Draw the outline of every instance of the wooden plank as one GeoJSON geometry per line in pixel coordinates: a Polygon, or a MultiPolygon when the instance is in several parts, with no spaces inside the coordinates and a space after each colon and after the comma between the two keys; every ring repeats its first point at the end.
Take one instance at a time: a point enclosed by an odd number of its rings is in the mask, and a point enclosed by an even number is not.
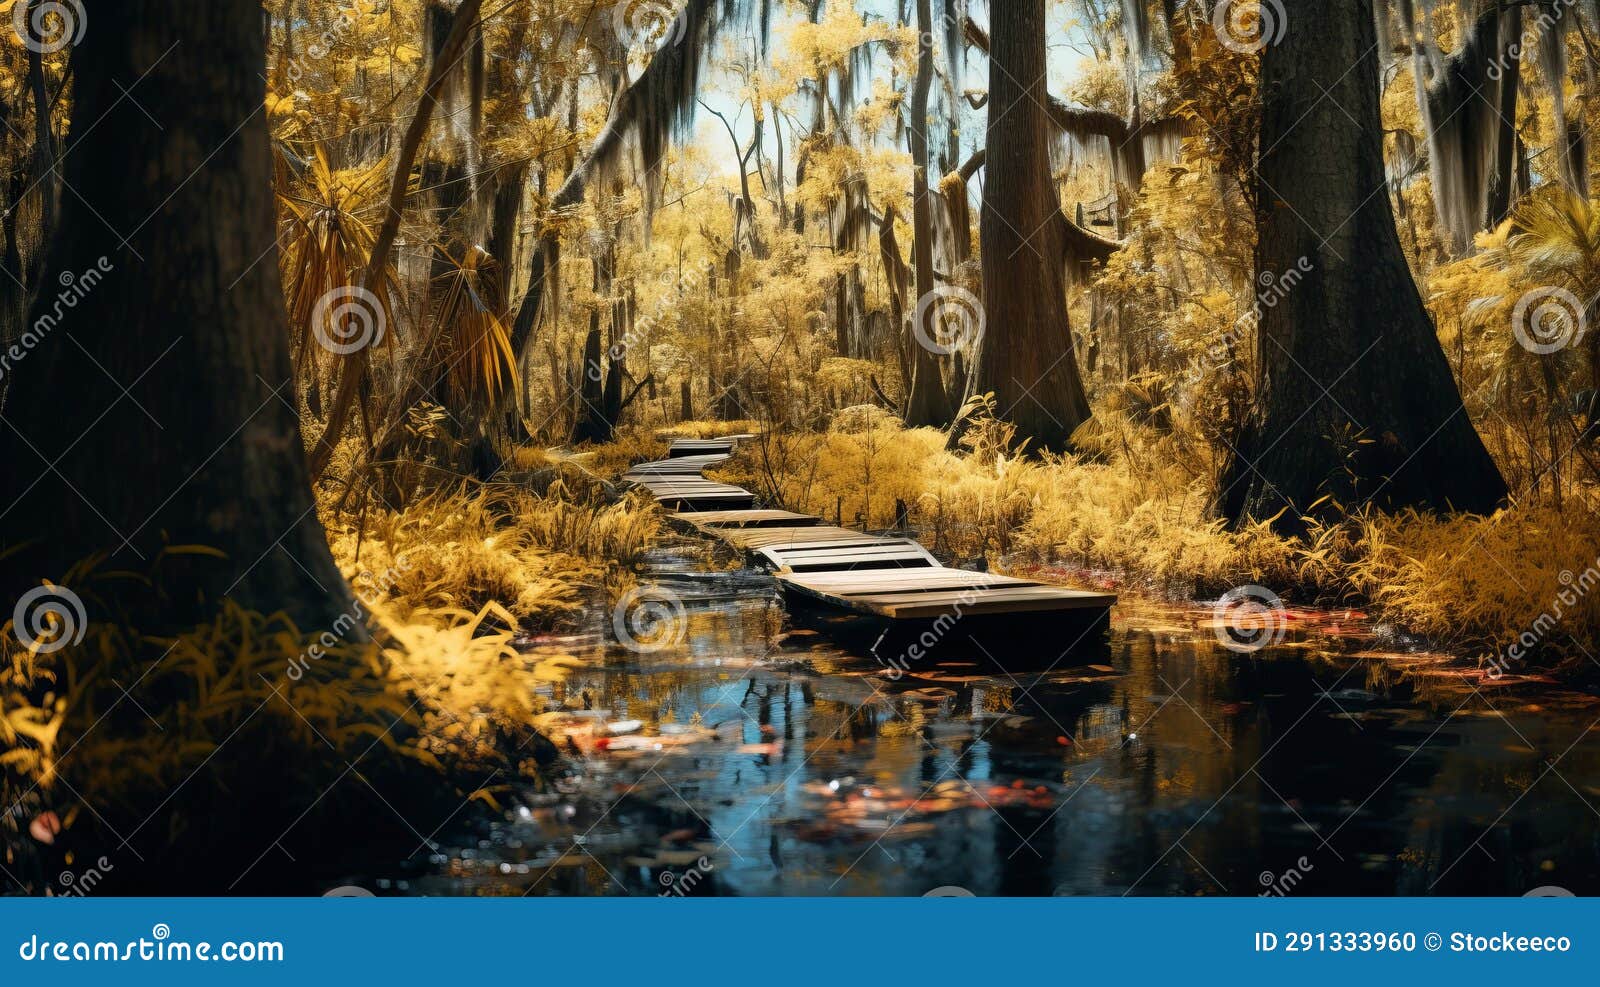
{"type": "Polygon", "coordinates": [[[704,481],[637,480],[636,484],[657,494],[688,493],[701,494],[734,493],[749,497],[754,497],[748,490],[735,486],[704,481]]]}
{"type": "Polygon", "coordinates": [[[718,446],[700,447],[682,450],[674,449],[669,451],[669,459],[688,457],[710,453],[731,454],[733,446],[731,444],[718,446]]]}
{"type": "Polygon", "coordinates": [[[713,532],[715,536],[739,549],[750,550],[779,546],[793,547],[826,543],[851,544],[879,544],[891,540],[829,525],[815,524],[803,526],[759,528],[747,530],[720,530],[713,532]]]}
{"type": "Polygon", "coordinates": [[[814,563],[833,561],[840,563],[840,568],[847,568],[850,562],[887,558],[914,558],[925,562],[929,561],[926,553],[917,546],[904,547],[886,546],[856,546],[832,550],[824,549],[766,550],[786,564],[814,563]]]}
{"type": "Polygon", "coordinates": [[[673,510],[743,509],[751,506],[754,500],[750,496],[738,497],[729,495],[719,496],[668,495],[659,499],[663,506],[673,510]]]}
{"type": "MultiPolygon", "coordinates": [[[[728,435],[701,438],[685,437],[670,438],[670,445],[689,445],[711,443],[732,443],[757,438],[755,433],[737,433],[728,435]]],[[[668,437],[658,434],[657,439],[665,439],[668,437]]]]}
{"type": "Polygon", "coordinates": [[[716,488],[742,490],[742,488],[697,478],[681,478],[644,477],[634,479],[632,482],[650,489],[661,489],[665,490],[682,489],[711,489],[716,488]]]}
{"type": "Polygon", "coordinates": [[[839,584],[832,574],[799,576],[779,573],[778,580],[786,588],[841,608],[897,620],[933,619],[946,615],[972,615],[1107,609],[1116,602],[1116,596],[1019,582],[987,586],[912,589],[931,574],[927,569],[903,571],[841,574],[867,577],[870,581],[854,580],[853,591],[839,592],[828,589],[839,584]]]}
{"type": "MultiPolygon", "coordinates": [[[[820,524],[820,519],[812,516],[779,510],[748,510],[681,513],[673,515],[673,519],[691,524],[702,529],[716,529],[729,528],[740,529],[786,527],[802,527],[820,524]]],[[[707,534],[720,535],[721,531],[707,531],[707,534]]]]}
{"type": "Polygon", "coordinates": [[[733,498],[753,500],[753,495],[749,492],[736,487],[653,487],[647,489],[660,500],[679,497],[712,498],[733,498]]]}
{"type": "Polygon", "coordinates": [[[680,483],[719,483],[720,481],[711,480],[696,471],[682,473],[645,471],[624,474],[639,482],[680,483]]]}
{"type": "Polygon", "coordinates": [[[634,465],[629,469],[633,472],[644,472],[659,471],[681,473],[691,473],[730,460],[731,456],[724,454],[708,454],[704,455],[689,455],[671,459],[642,462],[634,465]]]}
{"type": "Polygon", "coordinates": [[[849,570],[885,563],[902,563],[927,568],[938,568],[938,562],[916,542],[901,541],[864,545],[775,547],[763,548],[758,552],[781,570],[816,571],[820,569],[849,570]]]}
{"type": "Polygon", "coordinates": [[[776,561],[812,561],[828,558],[848,559],[887,555],[914,555],[920,558],[929,559],[928,553],[914,542],[885,542],[862,545],[852,544],[813,544],[788,547],[773,547],[762,550],[776,561]]]}
{"type": "Polygon", "coordinates": [[[826,573],[843,571],[858,572],[904,570],[909,569],[923,571],[937,567],[920,556],[908,553],[903,555],[861,559],[843,564],[836,560],[822,560],[811,562],[793,563],[785,567],[782,571],[800,574],[826,573]]]}
{"type": "Polygon", "coordinates": [[[842,597],[892,592],[927,592],[998,587],[1014,588],[1040,586],[1040,583],[999,575],[944,568],[914,572],[891,573],[871,572],[816,573],[797,576],[779,573],[778,578],[786,584],[797,584],[804,588],[842,597]]]}
{"type": "Polygon", "coordinates": [[[727,439],[717,440],[675,440],[669,448],[668,455],[669,459],[708,454],[731,454],[736,444],[734,440],[727,439]]]}
{"type": "Polygon", "coordinates": [[[675,466],[650,463],[639,465],[623,473],[624,478],[629,479],[652,477],[683,477],[704,479],[702,472],[703,466],[692,466],[685,468],[680,468],[675,466]]]}
{"type": "Polygon", "coordinates": [[[1019,589],[998,588],[937,594],[890,594],[850,597],[850,605],[896,619],[930,619],[949,614],[963,616],[997,614],[1107,609],[1117,601],[1114,595],[1047,587],[1027,587],[1019,589]]]}

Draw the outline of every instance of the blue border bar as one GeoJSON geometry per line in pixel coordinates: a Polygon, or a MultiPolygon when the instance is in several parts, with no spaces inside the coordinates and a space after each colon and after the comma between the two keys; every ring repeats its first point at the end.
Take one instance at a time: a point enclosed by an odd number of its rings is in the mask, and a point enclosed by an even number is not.
{"type": "Polygon", "coordinates": [[[1157,977],[1284,976],[1297,983],[1349,983],[1350,976],[1448,975],[1456,983],[1502,982],[1510,975],[1569,975],[1583,983],[1595,976],[1600,900],[1572,898],[1486,899],[709,899],[323,899],[0,899],[0,984],[211,983],[364,982],[418,983],[424,978],[600,982],[622,978],[694,984],[751,980],[761,983],[966,983],[1036,977],[1039,983],[1061,983],[1096,974],[1144,983],[1157,977]],[[282,961],[252,963],[187,960],[58,961],[56,943],[138,942],[171,944],[282,943],[282,961]],[[1565,952],[1464,951],[1456,935],[1566,938],[1565,952]],[[1334,949],[1331,935],[1397,934],[1401,951],[1334,949]],[[1258,949],[1258,932],[1278,936],[1275,950],[1258,949]],[[1307,933],[1312,949],[1289,949],[1307,933]],[[1439,934],[1440,949],[1427,949],[1429,933],[1439,934]]]}

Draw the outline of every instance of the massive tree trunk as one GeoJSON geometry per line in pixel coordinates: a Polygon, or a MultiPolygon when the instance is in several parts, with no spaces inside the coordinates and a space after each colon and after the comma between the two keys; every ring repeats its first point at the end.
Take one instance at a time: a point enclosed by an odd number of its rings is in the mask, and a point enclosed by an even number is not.
{"type": "Polygon", "coordinates": [[[1258,410],[1226,475],[1220,503],[1231,520],[1279,517],[1282,530],[1300,530],[1302,514],[1327,495],[1329,513],[1370,503],[1385,509],[1412,507],[1490,511],[1504,495],[1505,485],[1465,412],[1437,337],[1405,262],[1388,195],[1377,194],[1384,182],[1371,0],[1289,2],[1287,37],[1262,53],[1261,93],[1263,98],[1257,256],[1258,281],[1277,278],[1282,300],[1265,308],[1260,325],[1258,410]],[[1283,277],[1293,270],[1304,273],[1298,284],[1283,277]]]}
{"type": "Polygon", "coordinates": [[[917,72],[910,107],[908,134],[913,170],[913,214],[914,232],[913,255],[918,301],[908,306],[912,318],[921,320],[909,349],[911,356],[911,373],[904,413],[905,424],[912,427],[947,427],[953,416],[935,352],[921,341],[940,338],[937,306],[922,303],[932,297],[936,287],[933,258],[933,218],[928,179],[928,103],[934,68],[933,61],[931,0],[917,0],[917,26],[920,40],[917,72]]]}
{"type": "Polygon", "coordinates": [[[1043,0],[1009,0],[992,6],[987,174],[981,224],[985,327],[974,384],[979,392],[994,392],[1000,412],[1035,449],[1062,450],[1068,447],[1072,432],[1091,415],[1075,358],[1066,305],[1064,264],[1066,227],[1051,174],[1048,150],[1046,31],[1043,0]]]}
{"type": "Polygon", "coordinates": [[[273,244],[275,232],[263,77],[264,40],[255,0],[124,0],[94,6],[94,21],[75,53],[74,132],[64,179],[77,193],[66,198],[29,322],[52,326],[18,362],[0,436],[0,597],[8,601],[45,578],[59,582],[76,562],[103,553],[100,569],[158,573],[169,603],[125,580],[101,580],[84,594],[92,620],[106,616],[98,602],[147,633],[201,618],[223,597],[266,613],[283,609],[305,629],[327,626],[352,603],[313,508],[294,404],[284,305],[273,244]],[[227,555],[161,555],[167,546],[206,545],[227,555]],[[160,127],[124,92],[136,82],[138,103],[159,109],[160,127]]]}

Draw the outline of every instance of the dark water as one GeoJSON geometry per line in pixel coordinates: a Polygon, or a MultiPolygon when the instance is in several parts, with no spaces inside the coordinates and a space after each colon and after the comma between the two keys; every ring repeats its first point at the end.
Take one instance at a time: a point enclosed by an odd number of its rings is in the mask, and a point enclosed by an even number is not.
{"type": "Polygon", "coordinates": [[[687,633],[682,643],[651,654],[625,650],[607,633],[535,646],[584,660],[548,697],[552,708],[566,708],[578,773],[492,827],[446,840],[425,867],[377,882],[380,894],[532,894],[917,895],[952,887],[980,895],[1518,895],[1547,886],[1600,894],[1600,702],[1541,683],[1488,684],[1333,614],[1293,631],[1280,646],[1246,655],[1224,649],[1195,613],[1125,601],[1094,670],[1041,641],[1042,671],[1015,675],[948,658],[893,680],[873,658],[842,652],[827,636],[793,631],[769,580],[751,573],[709,574],[665,552],[654,578],[684,601],[687,633]]]}

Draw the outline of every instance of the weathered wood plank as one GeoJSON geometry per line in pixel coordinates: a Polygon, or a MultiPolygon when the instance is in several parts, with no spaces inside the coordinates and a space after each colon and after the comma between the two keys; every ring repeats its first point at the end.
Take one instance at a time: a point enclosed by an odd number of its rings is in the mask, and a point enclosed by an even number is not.
{"type": "Polygon", "coordinates": [[[638,464],[623,474],[624,478],[631,479],[646,477],[676,477],[703,478],[701,471],[724,460],[728,457],[687,457],[681,461],[654,462],[638,464]],[[686,464],[679,466],[679,462],[686,464]]]}
{"type": "Polygon", "coordinates": [[[831,564],[838,570],[849,570],[855,563],[885,560],[915,560],[933,568],[940,568],[930,563],[925,553],[913,548],[886,548],[876,549],[869,547],[839,552],[810,552],[800,555],[783,553],[780,558],[784,566],[792,568],[804,565],[831,564]]]}
{"type": "Polygon", "coordinates": [[[674,520],[683,521],[703,530],[710,535],[720,536],[724,528],[741,529],[814,526],[821,523],[820,519],[813,516],[778,510],[748,510],[744,511],[723,511],[680,513],[673,515],[674,520]]]}
{"type": "Polygon", "coordinates": [[[633,481],[638,485],[658,495],[681,493],[704,494],[737,494],[746,497],[754,497],[750,492],[740,487],[706,481],[672,481],[648,479],[633,481]]]}
{"type": "Polygon", "coordinates": [[[814,525],[719,531],[715,535],[738,549],[751,550],[779,546],[794,547],[827,543],[868,545],[879,544],[893,540],[833,526],[818,524],[814,525]]]}
{"type": "Polygon", "coordinates": [[[902,540],[865,545],[809,545],[794,547],[773,547],[761,549],[759,553],[779,569],[798,572],[829,571],[846,571],[870,567],[881,568],[888,566],[931,568],[940,568],[936,560],[918,544],[911,541],[902,540]]]}
{"type": "Polygon", "coordinates": [[[888,592],[923,592],[1000,587],[1014,588],[1040,586],[1044,584],[1012,577],[944,568],[929,571],[812,573],[801,576],[779,574],[778,578],[785,583],[803,583],[809,588],[832,595],[866,595],[888,592]]]}
{"type": "Polygon", "coordinates": [[[897,620],[927,620],[947,615],[960,617],[992,614],[1107,609],[1117,601],[1114,595],[1064,589],[1023,582],[953,588],[924,587],[920,590],[906,590],[931,573],[926,570],[902,570],[897,572],[856,574],[874,577],[889,575],[892,579],[850,584],[848,590],[839,592],[839,583],[830,579],[817,582],[815,574],[800,575],[780,573],[777,577],[783,587],[840,608],[897,620]]]}
{"type": "Polygon", "coordinates": [[[927,619],[944,615],[967,616],[990,614],[1106,609],[1115,603],[1115,596],[1047,587],[1031,587],[1020,589],[994,588],[974,591],[939,594],[890,594],[850,597],[852,606],[870,608],[873,612],[896,619],[927,619]]]}
{"type": "Polygon", "coordinates": [[[716,439],[677,439],[670,444],[668,453],[669,459],[713,453],[731,454],[740,439],[754,436],[736,436],[716,439]]]}

